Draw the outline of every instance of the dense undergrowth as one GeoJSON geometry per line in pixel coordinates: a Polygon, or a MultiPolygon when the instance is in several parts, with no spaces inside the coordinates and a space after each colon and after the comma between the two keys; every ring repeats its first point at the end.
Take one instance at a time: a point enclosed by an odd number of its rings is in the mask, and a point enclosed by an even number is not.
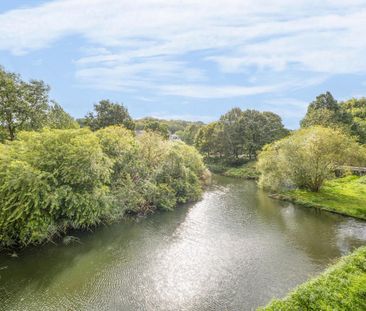
{"type": "Polygon", "coordinates": [[[207,161],[206,164],[210,171],[217,174],[229,177],[244,179],[259,179],[259,174],[256,168],[256,161],[242,161],[238,163],[229,163],[222,161],[207,161]]]}
{"type": "Polygon", "coordinates": [[[226,170],[223,174],[225,176],[237,178],[246,179],[257,179],[259,178],[259,174],[257,170],[256,169],[256,162],[254,161],[250,161],[238,167],[231,167],[226,170]]]}
{"type": "Polygon", "coordinates": [[[357,250],[349,256],[343,258],[336,264],[331,267],[318,277],[300,286],[282,300],[274,300],[266,307],[258,310],[288,311],[317,310],[340,310],[359,311],[366,310],[366,246],[357,250]]]}
{"type": "Polygon", "coordinates": [[[146,133],[137,139],[130,130],[115,126],[93,132],[88,129],[60,130],[44,130],[40,132],[21,132],[16,141],[0,144],[0,247],[19,246],[41,243],[69,229],[87,228],[102,222],[113,222],[127,214],[145,214],[158,209],[171,210],[179,203],[196,200],[201,196],[202,187],[208,176],[201,157],[195,149],[180,142],[171,142],[154,133],[146,133]]]}

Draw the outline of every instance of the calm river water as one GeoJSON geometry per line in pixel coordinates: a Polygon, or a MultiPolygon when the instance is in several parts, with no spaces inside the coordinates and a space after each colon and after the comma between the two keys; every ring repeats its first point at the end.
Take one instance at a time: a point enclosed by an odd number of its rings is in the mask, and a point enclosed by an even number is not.
{"type": "Polygon", "coordinates": [[[216,177],[213,184],[199,203],[181,207],[173,212],[159,213],[137,222],[130,221],[96,229],[93,233],[79,233],[80,243],[55,245],[49,244],[40,248],[29,248],[19,253],[17,258],[0,255],[0,310],[196,310],[252,310],[267,303],[272,297],[281,297],[298,284],[319,273],[337,258],[366,243],[366,223],[352,219],[272,200],[256,187],[255,182],[216,177]]]}

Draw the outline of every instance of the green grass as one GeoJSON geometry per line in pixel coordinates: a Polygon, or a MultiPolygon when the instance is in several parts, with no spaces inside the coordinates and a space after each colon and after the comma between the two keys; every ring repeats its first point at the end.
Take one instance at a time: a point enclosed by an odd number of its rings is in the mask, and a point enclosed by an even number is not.
{"type": "Polygon", "coordinates": [[[286,192],[279,196],[279,198],[292,201],[305,206],[316,207],[326,210],[346,215],[363,219],[366,219],[366,176],[363,177],[351,176],[340,178],[328,181],[325,184],[318,193],[311,192],[303,190],[295,190],[286,192]]]}
{"type": "Polygon", "coordinates": [[[295,311],[306,310],[327,310],[331,311],[344,310],[357,311],[366,310],[366,247],[362,247],[350,255],[342,258],[339,262],[328,269],[318,277],[307,282],[301,285],[282,300],[273,300],[270,304],[263,308],[257,310],[295,311]]]}
{"type": "Polygon", "coordinates": [[[251,161],[251,162],[246,163],[238,167],[232,167],[227,169],[223,174],[225,176],[238,178],[247,179],[256,179],[259,177],[259,173],[257,171],[255,167],[256,162],[255,161],[251,161]]]}

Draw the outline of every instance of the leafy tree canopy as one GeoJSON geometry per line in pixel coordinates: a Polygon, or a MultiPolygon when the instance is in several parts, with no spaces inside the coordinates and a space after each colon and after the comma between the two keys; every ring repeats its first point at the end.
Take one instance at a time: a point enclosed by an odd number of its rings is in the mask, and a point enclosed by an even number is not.
{"type": "Polygon", "coordinates": [[[114,103],[109,100],[101,100],[99,103],[94,105],[94,112],[90,112],[85,118],[85,125],[89,126],[93,131],[103,128],[114,125],[122,125],[128,129],[134,130],[134,123],[126,108],[122,104],[114,103]]]}
{"type": "Polygon", "coordinates": [[[340,129],[349,134],[356,136],[359,142],[366,143],[366,98],[356,99],[354,98],[345,102],[337,102],[329,91],[325,93],[320,95],[309,105],[306,115],[300,123],[302,128],[310,127],[316,125],[333,128],[340,129]]]}
{"type": "Polygon", "coordinates": [[[325,180],[333,177],[338,166],[347,165],[365,165],[366,159],[366,151],[364,146],[358,144],[355,139],[340,130],[316,126],[299,130],[287,137],[266,146],[259,156],[257,168],[261,174],[260,180],[260,184],[265,188],[276,191],[286,188],[301,188],[316,192],[319,191],[325,180]]]}
{"type": "Polygon", "coordinates": [[[6,131],[6,138],[10,140],[14,140],[18,131],[23,130],[37,130],[43,127],[46,122],[47,116],[48,104],[49,100],[48,96],[50,87],[43,82],[44,81],[33,80],[26,82],[21,79],[19,75],[7,72],[0,67],[0,126],[3,132],[6,131]]]}
{"type": "Polygon", "coordinates": [[[246,158],[250,159],[256,157],[258,151],[266,144],[270,143],[287,135],[288,131],[283,126],[281,118],[276,114],[269,112],[261,112],[254,110],[247,110],[243,111],[239,108],[234,108],[222,116],[219,121],[211,123],[205,126],[201,127],[195,136],[195,144],[200,151],[205,154],[207,158],[224,158],[230,161],[236,161],[240,158],[246,158]]]}
{"type": "Polygon", "coordinates": [[[49,108],[47,116],[47,125],[49,128],[56,129],[73,129],[78,128],[80,127],[73,117],[72,117],[66,112],[64,110],[59,104],[53,101],[52,102],[49,108]]]}
{"type": "Polygon", "coordinates": [[[168,139],[169,137],[169,132],[167,124],[156,121],[151,120],[145,124],[144,129],[146,131],[151,131],[161,135],[163,138],[168,139]]]}

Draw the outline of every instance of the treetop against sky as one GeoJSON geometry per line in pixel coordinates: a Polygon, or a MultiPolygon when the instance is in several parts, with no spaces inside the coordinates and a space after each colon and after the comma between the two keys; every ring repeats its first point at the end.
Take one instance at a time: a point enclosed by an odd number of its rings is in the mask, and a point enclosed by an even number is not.
{"type": "Polygon", "coordinates": [[[35,78],[44,80],[52,86],[51,97],[62,104],[68,112],[77,117],[84,116],[101,97],[124,102],[133,116],[137,118],[149,115],[154,117],[209,121],[214,120],[232,107],[266,110],[281,114],[287,127],[295,128],[306,111],[307,104],[319,94],[329,89],[338,100],[365,95],[366,79],[366,59],[363,54],[366,49],[366,2],[358,0],[340,1],[300,1],[280,0],[276,1],[232,0],[173,1],[153,0],[120,1],[114,0],[70,0],[40,1],[40,0],[0,1],[0,62],[7,70],[21,73],[25,79],[35,78]]]}

